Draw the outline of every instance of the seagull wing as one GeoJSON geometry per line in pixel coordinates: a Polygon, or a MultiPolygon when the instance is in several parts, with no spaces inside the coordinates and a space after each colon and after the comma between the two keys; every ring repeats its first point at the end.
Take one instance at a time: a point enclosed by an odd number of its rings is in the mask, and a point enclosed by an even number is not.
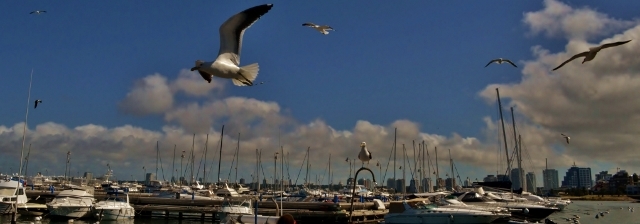
{"type": "Polygon", "coordinates": [[[315,27],[318,26],[313,23],[303,23],[302,26],[313,27],[315,27]]]}
{"type": "Polygon", "coordinates": [[[565,61],[561,64],[552,70],[554,70],[554,71],[558,69],[566,64],[571,61],[575,59],[580,57],[584,57],[588,55],[590,51],[586,51],[581,53],[580,53],[573,56],[569,59],[565,61]]]}
{"type": "Polygon", "coordinates": [[[369,155],[369,159],[372,159],[372,155],[370,151],[368,151],[369,155]]]}
{"type": "Polygon", "coordinates": [[[507,62],[515,67],[517,67],[513,62],[507,59],[502,60],[506,62],[507,62]]]}
{"type": "Polygon", "coordinates": [[[237,65],[240,63],[240,53],[244,31],[257,21],[260,17],[268,12],[273,6],[273,4],[264,4],[247,9],[231,17],[221,25],[219,29],[220,37],[220,47],[217,60],[222,59],[230,61],[237,65]]]}
{"type": "Polygon", "coordinates": [[[36,12],[34,11],[33,11],[28,14],[32,14],[36,12]]]}
{"type": "Polygon", "coordinates": [[[38,103],[37,99],[35,102],[34,109],[37,108],[38,103]]]}
{"type": "Polygon", "coordinates": [[[631,41],[632,40],[627,40],[629,41],[619,41],[621,42],[608,43],[601,46],[601,49],[617,46],[624,44],[625,44],[631,41]]]}
{"type": "Polygon", "coordinates": [[[499,59],[493,59],[495,60],[491,60],[485,67],[486,67],[491,64],[497,61],[499,61],[499,59]]]}
{"type": "Polygon", "coordinates": [[[319,27],[325,30],[333,30],[333,28],[327,25],[324,25],[322,26],[319,27]]]}
{"type": "Polygon", "coordinates": [[[198,72],[209,84],[212,80],[212,75],[209,74],[201,71],[199,69],[198,72]]]}

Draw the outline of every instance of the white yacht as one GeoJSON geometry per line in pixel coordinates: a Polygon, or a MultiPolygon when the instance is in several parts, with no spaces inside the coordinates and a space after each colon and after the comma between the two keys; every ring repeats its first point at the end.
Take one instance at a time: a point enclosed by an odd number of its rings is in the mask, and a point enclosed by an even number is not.
{"type": "Polygon", "coordinates": [[[240,194],[248,194],[250,193],[250,189],[241,184],[236,184],[235,187],[236,192],[240,194]]]}
{"type": "Polygon", "coordinates": [[[70,189],[61,191],[51,202],[47,203],[47,207],[49,211],[49,215],[54,216],[59,216],[71,218],[83,218],[91,216],[91,208],[93,207],[95,200],[92,193],[87,191],[91,189],[86,190],[82,189],[70,189]]]}
{"type": "Polygon", "coordinates": [[[17,205],[23,205],[27,203],[28,199],[26,196],[23,184],[15,180],[0,180],[0,214],[8,214],[13,212],[13,207],[17,202],[17,205]]]}
{"type": "Polygon", "coordinates": [[[176,192],[172,191],[162,191],[158,192],[157,197],[162,198],[166,198],[184,200],[222,200],[225,198],[212,195],[207,195],[197,194],[188,187],[187,188],[186,186],[176,192]]]}
{"type": "Polygon", "coordinates": [[[510,216],[508,214],[483,211],[472,209],[457,208],[439,207],[438,205],[431,203],[426,203],[424,198],[410,200],[396,201],[390,203],[389,213],[384,216],[385,223],[390,224],[404,224],[419,223],[423,224],[428,223],[458,223],[479,224],[490,223],[498,219],[501,219],[510,216]]]}
{"type": "Polygon", "coordinates": [[[204,185],[202,185],[199,181],[195,181],[195,183],[192,183],[191,188],[194,190],[200,190],[204,189],[204,185]]]}
{"type": "Polygon", "coordinates": [[[341,193],[345,194],[346,195],[354,195],[368,197],[373,196],[373,193],[367,189],[364,185],[356,185],[355,191],[354,192],[352,187],[347,187],[343,189],[341,193]]]}
{"type": "Polygon", "coordinates": [[[220,216],[221,223],[255,223],[256,217],[258,221],[257,223],[263,223],[274,224],[278,222],[279,216],[273,216],[255,215],[252,208],[252,204],[250,200],[235,200],[225,199],[218,213],[220,216]]]}
{"type": "Polygon", "coordinates": [[[95,204],[93,211],[94,216],[99,220],[114,220],[129,219],[133,219],[135,215],[135,211],[133,207],[129,203],[129,199],[128,194],[108,193],[106,199],[95,204]]]}
{"type": "Polygon", "coordinates": [[[226,182],[225,182],[222,187],[215,191],[217,197],[238,197],[240,196],[236,190],[232,188],[230,188],[226,182]]]}

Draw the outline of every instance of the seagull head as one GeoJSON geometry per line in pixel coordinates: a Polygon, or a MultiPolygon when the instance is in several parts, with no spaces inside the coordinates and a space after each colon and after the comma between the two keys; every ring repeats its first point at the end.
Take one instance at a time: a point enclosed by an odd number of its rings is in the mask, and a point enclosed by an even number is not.
{"type": "Polygon", "coordinates": [[[366,147],[366,142],[362,142],[361,145],[361,147],[366,147]]]}
{"type": "Polygon", "coordinates": [[[197,60],[195,63],[195,66],[190,69],[191,71],[198,70],[204,63],[205,62],[201,60],[197,60]]]}

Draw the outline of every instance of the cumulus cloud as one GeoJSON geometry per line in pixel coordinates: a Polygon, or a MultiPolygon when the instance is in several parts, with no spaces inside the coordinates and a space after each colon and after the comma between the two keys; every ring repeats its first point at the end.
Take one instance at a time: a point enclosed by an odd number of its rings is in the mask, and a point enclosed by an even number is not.
{"type": "Polygon", "coordinates": [[[163,76],[159,74],[155,74],[144,77],[142,80],[137,81],[132,89],[118,105],[120,110],[126,113],[140,116],[161,113],[172,107],[173,103],[173,95],[167,83],[167,79],[163,76]]]}
{"type": "Polygon", "coordinates": [[[177,78],[170,85],[173,92],[182,92],[190,96],[200,97],[209,95],[211,91],[216,91],[221,92],[224,88],[224,84],[217,79],[213,79],[211,83],[206,82],[197,72],[191,71],[187,69],[182,69],[179,73],[177,78]]]}
{"type": "Polygon", "coordinates": [[[501,97],[509,100],[507,105],[515,107],[517,117],[521,118],[518,123],[528,146],[536,148],[532,156],[537,163],[543,163],[545,158],[561,161],[565,166],[576,161],[578,165],[585,165],[597,162],[614,162],[631,170],[640,169],[635,160],[640,154],[636,149],[640,144],[640,140],[634,136],[640,133],[640,127],[634,124],[640,121],[640,101],[635,95],[640,86],[640,58],[636,56],[639,48],[640,26],[636,22],[615,20],[604,14],[588,9],[574,9],[562,3],[551,0],[545,0],[545,10],[525,14],[525,21],[537,32],[544,32],[550,35],[561,35],[568,39],[564,52],[552,53],[539,45],[532,48],[534,59],[527,62],[522,71],[524,77],[520,83],[510,84],[491,84],[479,93],[488,102],[496,102],[495,88],[499,88],[501,97]],[[581,59],[573,61],[556,71],[549,70],[575,54],[601,44],[632,39],[633,41],[625,45],[600,51],[594,60],[581,64],[581,59]],[[584,38],[630,25],[635,24],[596,43],[589,42],[584,38]],[[562,144],[561,132],[571,136],[571,145],[562,144]]]}
{"type": "Polygon", "coordinates": [[[571,6],[555,0],[544,0],[544,9],[540,11],[528,12],[524,14],[524,23],[529,26],[533,34],[543,33],[550,37],[562,36],[571,39],[585,39],[611,33],[632,26],[634,22],[615,19],[603,14],[588,8],[572,8],[571,6]]]}

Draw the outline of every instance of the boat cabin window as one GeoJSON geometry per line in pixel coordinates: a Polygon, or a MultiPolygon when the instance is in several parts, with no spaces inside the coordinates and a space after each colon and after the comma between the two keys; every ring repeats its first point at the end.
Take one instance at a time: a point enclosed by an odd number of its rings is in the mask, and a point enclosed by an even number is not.
{"type": "Polygon", "coordinates": [[[18,189],[18,195],[24,195],[24,189],[18,189]]]}
{"type": "Polygon", "coordinates": [[[13,192],[14,194],[16,188],[11,188],[4,187],[0,188],[0,195],[13,195],[13,192]]]}

